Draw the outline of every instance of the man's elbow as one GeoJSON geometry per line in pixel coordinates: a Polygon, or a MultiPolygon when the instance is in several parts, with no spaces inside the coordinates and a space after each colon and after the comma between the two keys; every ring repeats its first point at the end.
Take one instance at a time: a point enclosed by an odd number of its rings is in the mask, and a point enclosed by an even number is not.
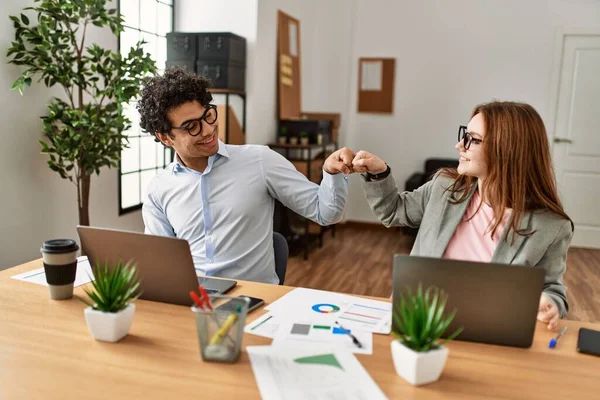
{"type": "Polygon", "coordinates": [[[332,225],[338,223],[343,219],[344,213],[344,208],[341,208],[331,213],[327,213],[328,215],[321,214],[318,219],[318,221],[319,225],[324,226],[332,225]]]}

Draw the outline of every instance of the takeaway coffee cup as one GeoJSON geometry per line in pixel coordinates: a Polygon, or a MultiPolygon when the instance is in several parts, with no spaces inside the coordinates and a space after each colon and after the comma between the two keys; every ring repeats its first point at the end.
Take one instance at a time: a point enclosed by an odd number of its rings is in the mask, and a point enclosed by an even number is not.
{"type": "Polygon", "coordinates": [[[62,300],[72,298],[77,265],[77,253],[79,247],[74,240],[66,239],[49,240],[44,242],[41,248],[46,279],[49,286],[50,298],[54,300],[62,300]]]}

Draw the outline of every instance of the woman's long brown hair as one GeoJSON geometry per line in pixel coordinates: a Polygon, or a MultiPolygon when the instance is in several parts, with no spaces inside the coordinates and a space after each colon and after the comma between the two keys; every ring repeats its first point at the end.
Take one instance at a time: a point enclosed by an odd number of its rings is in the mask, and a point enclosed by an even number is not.
{"type": "MultiPolygon", "coordinates": [[[[527,104],[512,102],[492,102],[476,106],[473,111],[471,117],[481,113],[483,117],[485,134],[482,145],[485,159],[489,172],[483,183],[481,197],[489,202],[494,214],[494,224],[491,230],[492,237],[502,221],[502,217],[506,208],[511,208],[513,212],[509,229],[513,232],[511,243],[514,242],[514,233],[521,235],[529,235],[533,233],[518,230],[524,213],[539,210],[548,210],[555,213],[572,222],[564,210],[558,195],[547,135],[543,121],[534,108],[527,104]]],[[[458,203],[465,201],[473,186],[477,184],[477,178],[459,174],[457,169],[445,168],[440,173],[454,179],[454,183],[447,189],[451,191],[451,202],[458,203]]]]}

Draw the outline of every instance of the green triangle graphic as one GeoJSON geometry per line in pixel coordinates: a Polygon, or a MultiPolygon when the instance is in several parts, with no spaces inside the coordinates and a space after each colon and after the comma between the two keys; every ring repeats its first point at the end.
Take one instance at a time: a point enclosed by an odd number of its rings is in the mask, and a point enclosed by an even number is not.
{"type": "Polygon", "coordinates": [[[338,368],[343,371],[344,371],[341,365],[336,358],[334,354],[324,354],[320,355],[298,358],[294,359],[295,362],[303,364],[314,364],[327,365],[338,368]]]}

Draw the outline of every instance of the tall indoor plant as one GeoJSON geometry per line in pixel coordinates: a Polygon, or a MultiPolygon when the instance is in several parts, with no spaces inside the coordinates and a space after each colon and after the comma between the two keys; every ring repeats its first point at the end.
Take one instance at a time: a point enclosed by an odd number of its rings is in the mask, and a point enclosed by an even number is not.
{"type": "Polygon", "coordinates": [[[107,0],[35,0],[35,6],[23,9],[37,14],[33,23],[25,14],[10,17],[15,27],[15,38],[7,52],[8,63],[26,67],[12,87],[22,94],[26,86],[30,86],[35,76],[48,87],[61,85],[65,92],[65,98],[53,97],[48,105],[48,115],[41,117],[46,141],[40,141],[42,152],[48,154],[48,166],[64,178],[76,185],[80,225],[89,225],[89,199],[91,174],[98,174],[103,166],[116,167],[122,149],[127,146],[127,139],[123,132],[131,123],[124,114],[123,105],[138,95],[143,77],[156,71],[156,66],[148,53],[144,54],[141,41],[126,56],[93,43],[86,43],[86,33],[89,26],[108,27],[115,37],[123,30],[123,20],[116,9],[106,9],[107,0]]]}

